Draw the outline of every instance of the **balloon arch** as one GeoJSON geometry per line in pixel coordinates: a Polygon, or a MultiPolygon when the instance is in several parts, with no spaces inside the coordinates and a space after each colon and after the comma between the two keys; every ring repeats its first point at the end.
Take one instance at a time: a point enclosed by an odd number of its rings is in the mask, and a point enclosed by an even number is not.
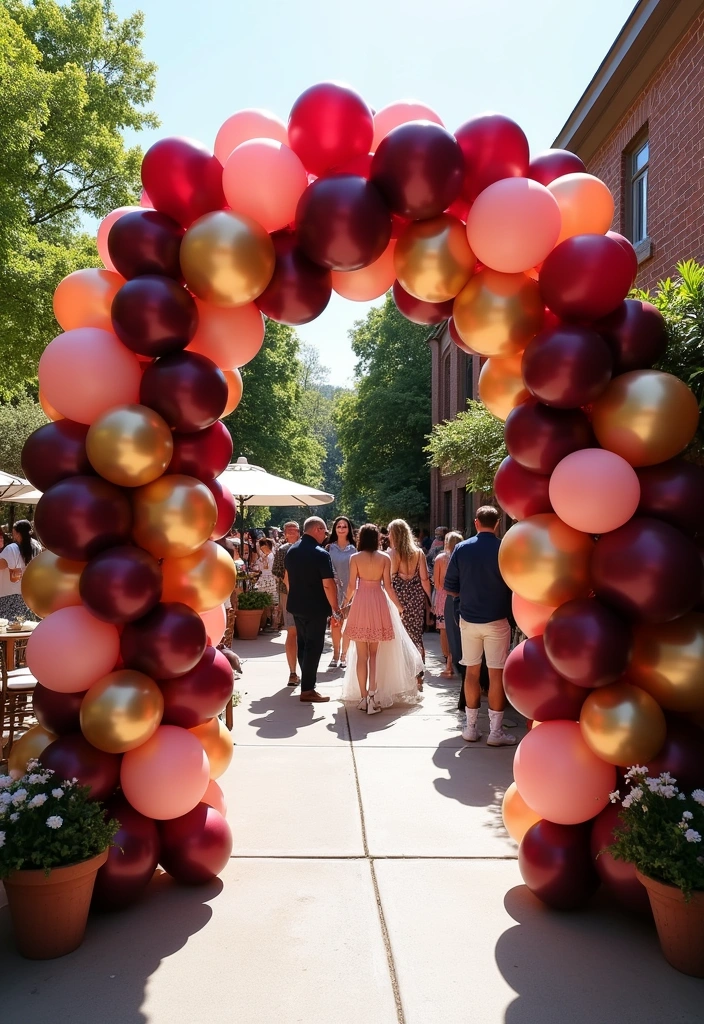
{"type": "MultiPolygon", "coordinates": [[[[506,827],[521,844],[520,863],[527,883],[550,903],[574,906],[591,892],[590,835],[610,835],[608,799],[620,768],[687,748],[687,720],[667,722],[665,713],[688,715],[703,707],[704,618],[694,611],[701,599],[703,568],[693,536],[702,527],[703,471],[677,459],[698,428],[698,405],[685,384],[651,368],[667,346],[664,320],[651,304],[627,299],[638,264],[630,242],[609,230],[615,206],[610,192],[573,154],[555,149],[532,158],[519,125],[497,113],[474,117],[451,134],[428,106],[404,101],[373,113],[360,96],[340,84],[322,83],[297,98],[287,125],[264,111],[242,110],[222,124],[212,152],[182,137],[160,140],[144,155],[142,206],[117,209],[100,224],[96,243],[105,268],[78,270],[59,283],[53,302],[63,332],[48,345],[38,365],[41,400],[52,421],[29,438],[22,457],[26,475],[44,494],[36,510],[36,528],[47,549],[29,565],[22,587],[26,602],[43,619],[29,642],[27,661],[39,681],[35,699],[38,723],[15,747],[14,762],[41,753],[44,765],[89,784],[123,825],[98,887],[105,903],[122,905],[142,892],[158,862],[182,882],[206,881],[226,864],[232,843],[216,778],[229,764],[233,743],[217,717],[232,695],[232,674],[216,645],[224,631],[223,603],[235,584],[231,559],[217,544],[235,517],[232,498],[216,481],[231,459],[232,442],[222,422],[243,394],[239,368],[255,356],[264,339],[264,315],[284,324],[303,325],[323,312],[333,291],[352,300],[372,300],[391,289],[400,312],[417,324],[448,323],[452,338],[463,351],[487,357],[480,376],[480,397],[506,424],[507,457],[496,475],[496,497],[517,524],[504,537],[499,558],[526,641],[509,656],[505,686],[516,709],[537,722],[515,753],[515,781],[503,803],[506,827]]],[[[600,858],[605,881],[627,887],[600,858]]]]}

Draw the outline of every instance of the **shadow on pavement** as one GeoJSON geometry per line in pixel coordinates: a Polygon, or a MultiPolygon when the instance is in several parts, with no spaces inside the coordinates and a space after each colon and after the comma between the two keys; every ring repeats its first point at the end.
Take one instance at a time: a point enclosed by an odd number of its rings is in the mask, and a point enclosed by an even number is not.
{"type": "Polygon", "coordinates": [[[249,712],[257,717],[251,718],[247,724],[257,730],[257,735],[267,739],[276,740],[294,736],[300,730],[323,720],[324,716],[320,712],[320,707],[326,706],[299,701],[299,689],[286,687],[278,691],[251,701],[249,705],[249,712]]]}
{"type": "Polygon", "coordinates": [[[483,740],[475,745],[467,744],[459,749],[451,740],[442,740],[433,754],[433,764],[448,773],[449,777],[434,779],[434,785],[439,794],[469,806],[486,807],[493,813],[495,807],[500,820],[500,807],[504,792],[512,780],[512,765],[514,748],[485,748],[483,740]]]}

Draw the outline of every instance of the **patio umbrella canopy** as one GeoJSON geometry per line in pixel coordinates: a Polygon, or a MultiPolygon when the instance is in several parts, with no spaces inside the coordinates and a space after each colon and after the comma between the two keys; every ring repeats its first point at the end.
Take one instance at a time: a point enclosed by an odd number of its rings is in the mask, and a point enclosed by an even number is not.
{"type": "Polygon", "coordinates": [[[29,481],[21,477],[10,474],[0,471],[0,500],[8,503],[29,504],[37,504],[42,494],[34,488],[29,481]]]}
{"type": "Polygon", "coordinates": [[[239,506],[242,526],[241,533],[244,527],[244,508],[249,505],[264,506],[290,506],[299,505],[305,507],[328,504],[334,501],[334,495],[320,491],[310,486],[296,483],[266,472],[263,468],[249,464],[245,457],[241,456],[218,477],[220,484],[231,492],[239,506]]]}

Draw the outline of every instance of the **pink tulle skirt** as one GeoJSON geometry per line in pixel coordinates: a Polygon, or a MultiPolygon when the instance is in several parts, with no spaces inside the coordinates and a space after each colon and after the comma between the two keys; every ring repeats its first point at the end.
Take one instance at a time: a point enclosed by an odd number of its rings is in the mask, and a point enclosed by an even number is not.
{"type": "Polygon", "coordinates": [[[345,634],[348,639],[369,642],[391,641],[395,636],[387,598],[379,581],[366,581],[360,579],[350,608],[345,627],[345,634]]]}

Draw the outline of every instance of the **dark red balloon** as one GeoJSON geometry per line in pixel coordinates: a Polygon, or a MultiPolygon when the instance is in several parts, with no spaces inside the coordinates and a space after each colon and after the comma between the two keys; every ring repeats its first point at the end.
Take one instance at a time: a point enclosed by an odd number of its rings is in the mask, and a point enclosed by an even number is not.
{"type": "Polygon", "coordinates": [[[542,297],[548,307],[563,320],[598,320],[615,310],[626,296],[631,286],[631,262],[628,254],[617,241],[604,235],[586,234],[566,238],[547,256],[540,271],[539,282],[542,297]]]}
{"type": "Polygon", "coordinates": [[[88,610],[99,619],[116,624],[126,623],[143,617],[160,601],[162,589],[162,575],[158,562],[142,548],[126,545],[107,550],[94,557],[82,572],[79,587],[81,598],[88,610]]]}
{"type": "Polygon", "coordinates": [[[327,170],[320,176],[323,177],[338,174],[354,174],[369,179],[371,174],[371,168],[373,157],[373,153],[368,153],[352,158],[337,166],[327,170]]]}
{"type": "Polygon", "coordinates": [[[113,264],[118,273],[129,280],[142,275],[162,275],[181,282],[182,278],[179,256],[184,229],[172,218],[155,210],[143,209],[123,214],[112,226],[108,235],[108,251],[113,264]]]}
{"type": "Polygon", "coordinates": [[[205,214],[225,207],[225,199],[222,187],[222,166],[207,148],[196,142],[184,138],[172,137],[160,140],[150,147],[142,160],[141,175],[143,185],[155,209],[170,216],[185,229],[194,221],[205,214]]]}
{"type": "Polygon", "coordinates": [[[115,818],[121,825],[113,840],[114,846],[110,849],[107,862],[99,869],[93,893],[92,906],[102,910],[118,910],[131,905],[143,895],[153,875],[158,863],[160,846],[159,832],[155,821],[140,814],[128,803],[121,794],[109,800],[105,808],[106,819],[115,818]]]}
{"type": "Polygon", "coordinates": [[[38,723],[45,729],[58,735],[63,735],[80,732],[80,708],[85,692],[69,693],[58,692],[50,689],[37,682],[33,694],[33,711],[38,723]]]}
{"type": "Polygon", "coordinates": [[[664,520],[686,533],[693,535],[704,531],[704,467],[680,459],[673,459],[654,466],[636,468],[641,487],[641,493],[638,514],[664,520]]]}
{"type": "Polygon", "coordinates": [[[113,794],[119,782],[121,755],[108,753],[91,746],[82,734],[62,735],[42,751],[41,760],[43,768],[54,770],[57,786],[63,781],[77,778],[80,785],[90,787],[90,798],[103,801],[113,794]]]}
{"type": "Polygon", "coordinates": [[[549,476],[528,471],[511,457],[507,456],[502,462],[494,477],[494,495],[502,508],[512,519],[521,520],[538,514],[552,512],[553,508],[549,497],[549,476]]]}
{"type": "Polygon", "coordinates": [[[552,473],[558,462],[574,451],[595,445],[588,418],[579,410],[567,410],[551,408],[529,399],[513,409],[507,418],[505,426],[505,440],[509,455],[525,469],[545,475],[552,473]]]}
{"type": "Polygon", "coordinates": [[[206,628],[200,616],[191,608],[182,603],[158,603],[146,616],[125,626],[121,639],[121,654],[126,668],[138,670],[155,679],[171,679],[191,671],[198,663],[204,654],[206,646],[206,628]]]}
{"type": "Polygon", "coordinates": [[[598,331],[610,347],[614,361],[614,375],[644,368],[649,368],[659,361],[664,354],[668,343],[667,328],[662,314],[651,303],[635,299],[625,299],[610,315],[594,324],[594,330],[598,331]]]}
{"type": "Polygon", "coordinates": [[[571,683],[557,673],[548,660],[542,636],[535,636],[524,641],[511,651],[505,665],[503,679],[506,696],[516,710],[527,718],[540,721],[555,720],[578,720],[582,705],[587,695],[584,689],[571,683]]]}
{"type": "Polygon", "coordinates": [[[147,275],[128,281],[117,293],[112,303],[111,314],[113,329],[122,342],[134,352],[154,358],[182,351],[193,337],[198,326],[198,313],[194,299],[187,290],[169,277],[147,275]]]}
{"type": "Polygon", "coordinates": [[[58,555],[75,561],[87,561],[105,549],[125,543],[129,540],[132,523],[132,510],[130,501],[124,491],[98,477],[77,476],[63,480],[49,488],[43,495],[36,507],[34,525],[42,544],[58,555]]]}
{"type": "Polygon", "coordinates": [[[372,112],[362,98],[347,86],[334,82],[323,82],[310,87],[300,95],[293,105],[289,118],[288,131],[289,144],[309,172],[318,176],[330,168],[338,167],[355,158],[367,156],[371,147],[374,133],[372,112]]]}
{"type": "Polygon", "coordinates": [[[233,452],[232,438],[226,426],[219,420],[210,426],[194,433],[183,434],[173,433],[174,450],[169,467],[169,473],[190,475],[205,482],[219,476],[229,465],[233,452]]]}
{"type": "Polygon", "coordinates": [[[567,174],[585,172],[586,167],[582,160],[575,154],[563,149],[549,149],[534,156],[530,161],[527,174],[528,177],[546,186],[557,178],[567,174]]]}
{"type": "Polygon", "coordinates": [[[328,304],[332,293],[332,280],[330,270],[311,261],[299,246],[295,234],[283,230],[272,236],[276,254],[276,262],[273,277],[265,290],[255,301],[259,309],[268,317],[280,323],[295,326],[310,322],[322,313],[328,304]]]}
{"type": "Polygon", "coordinates": [[[159,827],[161,842],[160,862],[165,871],[181,884],[200,885],[209,883],[226,867],[232,851],[232,833],[226,820],[221,813],[203,802],[191,811],[181,817],[160,822],[159,827]]]}
{"type": "Polygon", "coordinates": [[[338,175],[331,177],[318,179],[308,186],[299,201],[296,214],[296,230],[300,247],[313,262],[332,270],[349,271],[365,267],[379,258],[386,248],[391,237],[391,219],[390,214],[379,192],[373,184],[362,177],[354,175],[338,175]]]}
{"type": "Polygon", "coordinates": [[[413,220],[430,218],[439,215],[457,199],[461,192],[465,170],[464,158],[458,142],[443,126],[427,121],[413,121],[394,128],[380,142],[372,161],[371,180],[376,185],[392,212],[413,220]]]}
{"type": "Polygon", "coordinates": [[[677,529],[665,522],[647,517],[635,517],[623,526],[602,536],[595,546],[591,564],[592,584],[597,597],[628,616],[648,622],[666,622],[682,616],[696,605],[701,595],[704,571],[697,546],[677,529]]]}
{"type": "Polygon", "coordinates": [[[164,697],[164,709],[162,724],[168,724],[190,729],[219,715],[233,694],[233,673],[229,662],[222,652],[211,646],[207,646],[203,656],[193,670],[177,678],[164,680],[159,684],[164,697]]]}
{"type": "Polygon", "coordinates": [[[608,346],[599,334],[590,328],[567,324],[562,324],[538,333],[529,343],[523,355],[521,366],[524,383],[533,396],[546,405],[566,409],[577,408],[590,404],[605,390],[612,377],[613,359],[608,346]]]}
{"type": "Polygon", "coordinates": [[[441,303],[433,303],[420,300],[410,295],[397,280],[393,284],[392,293],[394,301],[399,311],[411,322],[422,325],[434,325],[439,324],[451,317],[454,299],[441,303]]]}
{"type": "Polygon", "coordinates": [[[546,655],[554,669],[565,678],[579,687],[594,688],[606,685],[619,679],[626,669],[632,651],[632,633],[630,624],[597,599],[585,598],[572,600],[563,604],[554,611],[547,623],[543,636],[546,655]]]}
{"type": "Polygon", "coordinates": [[[658,754],[648,762],[649,773],[653,778],[664,772],[669,772],[677,781],[679,789],[689,794],[695,789],[704,789],[704,731],[688,719],[667,714],[667,732],[665,742],[658,754]]]}
{"type": "Polygon", "coordinates": [[[518,859],[519,869],[526,885],[536,897],[554,909],[571,910],[582,908],[588,904],[599,885],[599,879],[593,864],[590,849],[590,828],[588,824],[564,825],[541,820],[528,829],[520,845],[518,859]]]}
{"type": "MultiPolygon", "coordinates": [[[[464,342],[457,330],[453,316],[448,321],[448,330],[451,339],[457,347],[467,355],[480,355],[464,342]]],[[[446,305],[444,302],[442,306],[446,305]]]]}
{"type": "Polygon", "coordinates": [[[593,821],[590,842],[590,847],[596,870],[607,892],[621,905],[630,910],[641,913],[649,913],[650,905],[646,889],[637,878],[635,865],[629,862],[617,859],[606,849],[614,840],[614,830],[623,828],[623,823],[620,819],[620,804],[608,804],[593,821]]]}
{"type": "Polygon", "coordinates": [[[463,154],[466,168],[463,194],[470,203],[489,185],[505,177],[526,177],[529,165],[529,146],[526,136],[518,124],[506,116],[495,113],[488,113],[474,117],[460,126],[454,134],[463,154]]]}
{"type": "Polygon", "coordinates": [[[22,469],[25,476],[35,488],[43,492],[67,477],[96,475],[86,455],[85,441],[89,426],[64,419],[44,425],[35,431],[26,441],[22,451],[22,469]]]}
{"type": "Polygon", "coordinates": [[[205,480],[205,484],[211,492],[215,500],[217,508],[217,519],[210,538],[212,540],[220,539],[226,535],[234,523],[237,511],[237,506],[232,493],[217,480],[205,480]]]}
{"type": "Polygon", "coordinates": [[[624,250],[628,255],[631,265],[632,283],[635,283],[639,267],[639,260],[633,245],[626,237],[617,232],[610,230],[606,232],[606,236],[615,240],[624,250]]]}
{"type": "Polygon", "coordinates": [[[199,354],[190,352],[180,352],[162,357],[146,369],[141,382],[140,401],[160,414],[173,430],[184,433],[191,433],[203,430],[219,419],[225,408],[228,396],[227,381],[221,369],[211,360],[199,354]]]}

